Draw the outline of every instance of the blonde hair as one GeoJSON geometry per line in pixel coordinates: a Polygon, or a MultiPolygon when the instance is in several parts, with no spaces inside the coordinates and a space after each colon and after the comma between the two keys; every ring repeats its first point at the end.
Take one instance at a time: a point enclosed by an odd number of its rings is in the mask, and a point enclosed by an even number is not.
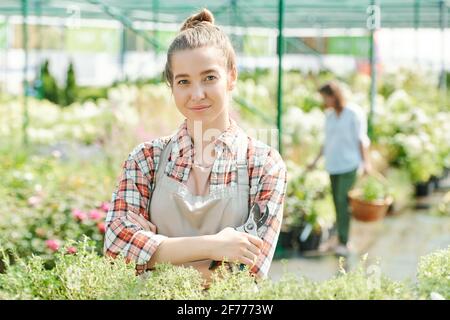
{"type": "Polygon", "coordinates": [[[181,28],[179,33],[169,47],[167,54],[167,59],[164,72],[164,76],[167,83],[171,86],[173,85],[173,75],[171,61],[171,57],[175,52],[188,49],[193,49],[205,47],[214,47],[222,51],[226,66],[229,71],[236,69],[236,54],[228,37],[218,26],[214,25],[214,16],[208,9],[202,9],[202,10],[186,19],[181,28]]]}

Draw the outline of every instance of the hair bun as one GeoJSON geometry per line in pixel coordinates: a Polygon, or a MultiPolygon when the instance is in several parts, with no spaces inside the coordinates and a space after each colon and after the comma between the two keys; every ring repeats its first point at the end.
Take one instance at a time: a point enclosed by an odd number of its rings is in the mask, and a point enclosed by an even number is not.
{"type": "Polygon", "coordinates": [[[186,19],[186,20],[180,30],[183,31],[190,28],[193,28],[203,22],[208,22],[212,24],[213,26],[214,22],[214,17],[213,15],[208,9],[204,8],[198,13],[193,15],[186,19]]]}

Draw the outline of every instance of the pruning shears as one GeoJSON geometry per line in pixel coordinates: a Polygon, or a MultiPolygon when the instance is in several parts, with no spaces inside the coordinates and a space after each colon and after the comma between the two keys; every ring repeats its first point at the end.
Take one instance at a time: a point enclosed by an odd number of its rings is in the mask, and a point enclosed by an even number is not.
{"type": "MultiPolygon", "coordinates": [[[[255,203],[250,210],[248,217],[245,223],[240,226],[235,228],[236,231],[247,233],[258,237],[258,231],[265,223],[269,215],[268,206],[262,215],[261,213],[259,205],[255,203]]],[[[220,261],[212,261],[209,267],[209,270],[213,270],[223,263],[220,261]]],[[[245,268],[245,264],[240,264],[240,270],[243,270],[245,268]]]]}

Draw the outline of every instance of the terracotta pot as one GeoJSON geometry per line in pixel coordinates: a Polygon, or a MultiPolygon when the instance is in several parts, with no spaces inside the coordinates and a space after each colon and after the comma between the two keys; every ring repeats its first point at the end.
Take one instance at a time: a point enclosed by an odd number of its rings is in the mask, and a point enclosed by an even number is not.
{"type": "Polygon", "coordinates": [[[357,189],[353,189],[348,193],[350,206],[351,207],[352,215],[356,220],[367,222],[376,221],[382,219],[386,214],[389,207],[393,203],[393,199],[390,195],[383,200],[370,201],[370,202],[362,200],[361,197],[361,191],[357,189]]]}

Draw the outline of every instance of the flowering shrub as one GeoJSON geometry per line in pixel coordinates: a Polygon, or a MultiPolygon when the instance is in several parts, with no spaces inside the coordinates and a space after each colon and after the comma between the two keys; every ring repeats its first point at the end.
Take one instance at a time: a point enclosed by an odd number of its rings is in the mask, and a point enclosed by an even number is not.
{"type": "MultiPolygon", "coordinates": [[[[32,143],[51,145],[64,141],[74,141],[86,144],[99,144],[110,152],[122,156],[138,143],[156,136],[170,134],[183,118],[176,110],[168,87],[162,83],[139,86],[122,84],[108,90],[107,99],[101,99],[96,102],[75,103],[69,107],[63,109],[49,102],[29,99],[30,124],[28,132],[32,143]]],[[[374,121],[374,143],[388,147],[391,164],[405,168],[411,175],[413,182],[425,181],[432,175],[438,175],[444,166],[450,167],[450,126],[448,107],[443,106],[436,87],[428,74],[402,70],[399,72],[384,74],[381,80],[381,94],[377,99],[377,106],[374,121]]],[[[285,78],[283,121],[285,156],[301,165],[308,163],[317,153],[323,138],[324,113],[319,108],[321,100],[317,90],[319,85],[335,76],[331,74],[303,75],[297,72],[287,72],[285,78]]],[[[257,77],[241,79],[236,88],[235,95],[253,105],[269,119],[276,117],[276,77],[270,72],[266,72],[257,77]]],[[[20,99],[12,99],[0,102],[0,138],[15,143],[20,136],[23,111],[20,99]]],[[[359,104],[367,111],[368,105],[367,87],[369,82],[367,76],[355,74],[343,80],[344,88],[350,100],[359,104]]],[[[250,111],[240,108],[234,114],[243,120],[243,127],[254,127],[262,123],[250,111]]],[[[266,128],[274,123],[265,123],[266,128]]]]}
{"type": "Polygon", "coordinates": [[[408,83],[403,87],[397,87],[387,98],[386,103],[379,106],[374,126],[376,143],[387,147],[389,160],[392,165],[402,168],[408,171],[413,182],[426,182],[433,175],[439,176],[444,168],[448,166],[450,161],[450,126],[450,113],[438,98],[437,90],[422,80],[415,84],[407,79],[417,79],[413,74],[407,73],[401,83],[408,83]],[[428,92],[423,88],[429,88],[428,92]]]}
{"type": "MultiPolygon", "coordinates": [[[[105,229],[104,220],[108,208],[114,180],[108,170],[104,160],[88,165],[74,161],[67,163],[58,158],[54,158],[16,154],[7,155],[1,154],[0,159],[0,178],[2,182],[0,186],[0,195],[2,199],[0,206],[0,240],[3,247],[14,250],[19,256],[41,255],[49,268],[53,265],[54,255],[64,246],[68,239],[78,240],[85,234],[97,242],[97,251],[101,252],[105,229]]],[[[70,252],[76,252],[76,247],[69,249],[70,252]]]]}
{"type": "MultiPolygon", "coordinates": [[[[170,92],[165,84],[154,84],[141,87],[122,85],[108,89],[107,99],[100,99],[95,102],[89,101],[81,103],[76,102],[67,107],[63,108],[46,100],[38,100],[30,97],[28,104],[29,122],[27,133],[30,145],[41,149],[68,144],[77,146],[90,145],[100,147],[110,155],[122,158],[136,145],[157,135],[165,135],[171,133],[178,125],[182,121],[182,117],[174,106],[170,92]],[[153,116],[158,113],[158,117],[153,116]]],[[[23,104],[20,98],[1,100],[0,107],[0,139],[12,148],[16,147],[22,138],[22,130],[23,104]]]]}
{"type": "Polygon", "coordinates": [[[419,262],[417,277],[419,285],[418,286],[420,297],[427,299],[450,299],[450,247],[444,250],[439,250],[421,258],[419,262]]]}
{"type": "Polygon", "coordinates": [[[324,133],[323,131],[325,118],[324,113],[318,109],[314,109],[309,112],[304,112],[300,107],[292,106],[287,110],[283,116],[283,128],[284,132],[283,139],[289,158],[294,160],[301,165],[305,165],[313,160],[319,151],[323,139],[324,133]]]}
{"type": "MultiPolygon", "coordinates": [[[[91,102],[87,102],[83,104],[75,104],[62,110],[59,106],[47,101],[41,101],[30,98],[29,105],[29,124],[28,133],[30,142],[42,144],[53,144],[65,140],[76,141],[87,144],[93,143],[97,138],[106,134],[105,130],[108,121],[111,121],[111,113],[106,102],[102,101],[97,105],[91,102]]],[[[2,116],[0,120],[0,136],[17,142],[16,138],[21,136],[21,121],[23,105],[20,100],[11,100],[6,103],[0,104],[0,112],[2,116]]]]}
{"type": "Polygon", "coordinates": [[[306,171],[297,166],[292,162],[287,162],[289,175],[286,194],[284,226],[289,229],[297,228],[309,223],[317,233],[324,226],[330,227],[334,222],[335,217],[329,213],[334,210],[326,210],[327,202],[332,203],[329,197],[329,180],[328,175],[325,171],[319,170],[306,171]]]}
{"type": "Polygon", "coordinates": [[[26,262],[20,259],[15,265],[9,266],[7,274],[1,276],[1,287],[3,291],[7,292],[9,297],[15,299],[101,299],[124,298],[131,296],[133,290],[138,284],[134,268],[126,264],[123,259],[118,259],[113,262],[108,259],[100,257],[95,252],[95,244],[86,241],[74,245],[80,247],[77,254],[65,254],[64,251],[56,254],[55,267],[49,270],[44,267],[44,259],[39,256],[33,256],[26,262]]]}
{"type": "Polygon", "coordinates": [[[433,253],[423,258],[419,266],[418,283],[414,284],[409,281],[399,282],[393,281],[379,273],[378,265],[367,266],[365,257],[353,271],[345,272],[342,268],[338,275],[327,281],[317,282],[286,272],[278,282],[268,279],[256,281],[246,270],[227,273],[224,269],[220,269],[213,275],[210,287],[205,291],[200,273],[193,268],[176,267],[170,264],[160,264],[152,271],[137,277],[133,265],[124,263],[125,259],[112,259],[98,256],[89,241],[85,240],[76,244],[79,249],[76,254],[57,253],[55,267],[50,270],[44,269],[42,258],[34,256],[26,261],[20,260],[14,265],[8,266],[6,274],[0,274],[0,297],[12,299],[174,299],[178,300],[195,299],[358,299],[410,299],[431,298],[428,292],[435,292],[432,297],[449,297],[448,284],[450,248],[433,253]]]}

